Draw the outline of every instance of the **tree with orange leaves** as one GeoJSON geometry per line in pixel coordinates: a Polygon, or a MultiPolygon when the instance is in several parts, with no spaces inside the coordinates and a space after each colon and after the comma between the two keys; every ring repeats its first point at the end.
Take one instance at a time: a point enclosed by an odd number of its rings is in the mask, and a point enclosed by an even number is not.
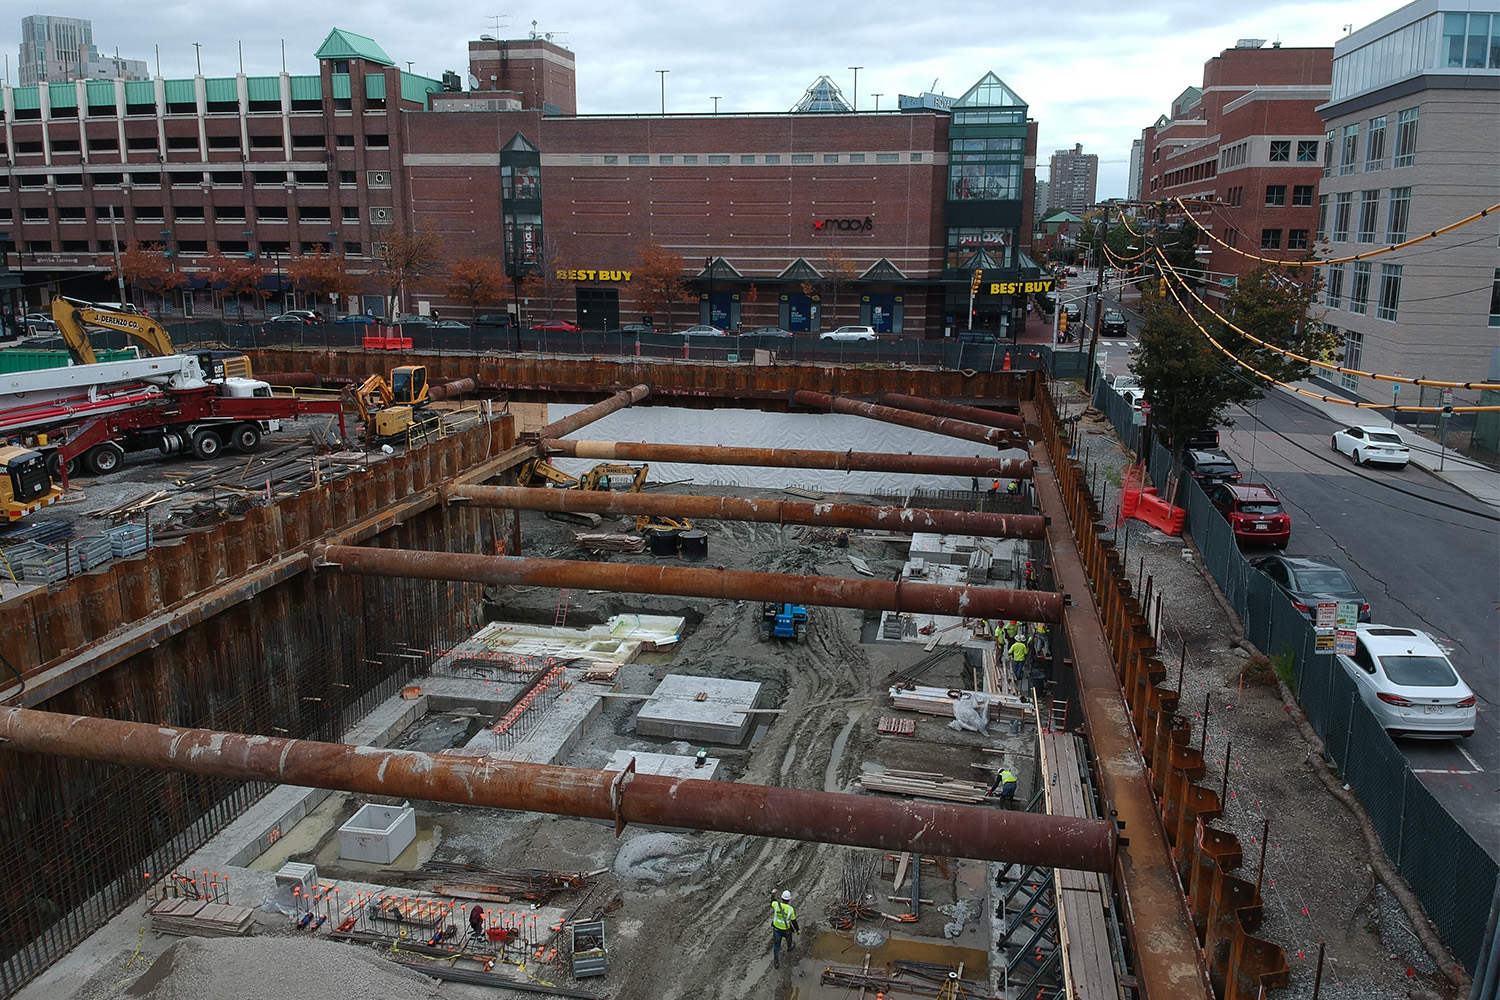
{"type": "Polygon", "coordinates": [[[206,259],[214,288],[235,304],[234,312],[240,312],[239,305],[241,299],[248,296],[255,304],[262,304],[271,292],[262,286],[269,269],[252,258],[241,256],[228,256],[217,250],[206,259]]]}
{"type": "Polygon", "coordinates": [[[131,288],[149,293],[159,298],[174,289],[184,286],[188,281],[187,275],[177,272],[171,258],[159,244],[145,244],[132,240],[127,243],[120,256],[119,273],[131,288]]]}
{"type": "Polygon", "coordinates": [[[350,302],[358,288],[358,281],[348,273],[344,257],[332,254],[320,246],[312,253],[294,256],[287,262],[287,271],[292,283],[301,285],[307,293],[331,297],[338,296],[350,302]]]}
{"type": "Polygon", "coordinates": [[[492,257],[478,256],[465,256],[448,265],[447,295],[471,308],[471,323],[477,321],[478,310],[481,305],[499,305],[508,298],[505,271],[500,261],[492,257]]]}
{"type": "Polygon", "coordinates": [[[640,246],[637,251],[641,261],[636,273],[637,298],[642,307],[654,312],[662,308],[666,313],[668,333],[673,331],[673,306],[687,299],[687,285],[684,275],[686,265],[683,257],[651,241],[640,246]]]}

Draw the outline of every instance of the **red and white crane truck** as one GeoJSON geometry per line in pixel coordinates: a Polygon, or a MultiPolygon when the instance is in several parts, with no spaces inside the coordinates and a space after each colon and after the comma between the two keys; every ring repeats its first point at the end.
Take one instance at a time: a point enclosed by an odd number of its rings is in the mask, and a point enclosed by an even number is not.
{"type": "Polygon", "coordinates": [[[248,377],[248,362],[223,364],[224,378],[206,381],[199,356],[174,352],[167,332],[148,316],[58,297],[53,304],[53,316],[77,364],[67,367],[0,375],[0,439],[13,441],[43,454],[54,479],[62,479],[79,466],[96,475],[117,470],[126,452],[158,448],[164,455],[188,452],[205,459],[218,454],[227,446],[248,454],[258,448],[263,434],[279,428],[279,421],[321,414],[336,415],[343,433],[343,406],[339,400],[274,396],[268,383],[248,377]],[[140,342],[151,356],[122,361],[95,363],[85,324],[124,331],[140,342]]]}

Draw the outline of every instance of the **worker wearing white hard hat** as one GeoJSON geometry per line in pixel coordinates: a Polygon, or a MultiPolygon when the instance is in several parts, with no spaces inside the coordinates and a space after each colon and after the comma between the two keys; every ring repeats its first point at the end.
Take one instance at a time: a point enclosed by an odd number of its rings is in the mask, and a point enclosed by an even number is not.
{"type": "Polygon", "coordinates": [[[792,895],[790,890],[782,890],[779,899],[773,900],[772,905],[773,951],[773,966],[779,969],[779,951],[784,937],[789,953],[794,949],[793,935],[798,928],[796,913],[791,903],[792,895]]]}

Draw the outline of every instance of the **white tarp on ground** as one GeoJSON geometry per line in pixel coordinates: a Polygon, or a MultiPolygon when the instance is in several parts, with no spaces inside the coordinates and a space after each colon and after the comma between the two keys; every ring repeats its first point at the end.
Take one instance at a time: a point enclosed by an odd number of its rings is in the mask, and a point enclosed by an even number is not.
{"type": "MultiPolygon", "coordinates": [[[[634,406],[615,412],[569,436],[573,439],[765,448],[922,454],[995,458],[1026,458],[1020,449],[1000,451],[983,444],[845,414],[782,413],[730,408],[708,410],[653,406],[634,406]]],[[[798,487],[832,493],[900,493],[915,489],[969,490],[972,486],[970,478],[829,470],[651,463],[650,482],[692,481],[698,484],[764,488],[798,487]]],[[[556,465],[573,475],[581,474],[597,464],[596,460],[555,458],[556,465]]],[[[548,404],[548,421],[555,421],[583,409],[582,405],[548,404]]]]}

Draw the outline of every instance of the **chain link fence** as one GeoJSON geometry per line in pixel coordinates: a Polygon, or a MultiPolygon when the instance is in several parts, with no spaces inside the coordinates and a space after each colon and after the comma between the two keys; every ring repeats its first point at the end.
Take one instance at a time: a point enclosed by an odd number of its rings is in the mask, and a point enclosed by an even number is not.
{"type": "MultiPolygon", "coordinates": [[[[1500,867],[1440,804],[1410,768],[1402,752],[1364,704],[1354,683],[1333,655],[1315,652],[1316,630],[1283,593],[1241,553],[1230,526],[1196,482],[1188,477],[1179,486],[1176,502],[1187,510],[1187,528],[1207,569],[1242,620],[1248,641],[1274,659],[1289,658],[1295,693],[1306,716],[1324,742],[1329,757],[1365,807],[1390,860],[1412,888],[1453,953],[1472,971],[1480,954],[1500,867]]],[[[1129,401],[1109,387],[1102,372],[1096,375],[1094,401],[1126,443],[1138,443],[1140,430],[1129,401]]],[[[1151,448],[1150,471],[1153,483],[1164,488],[1172,473],[1170,448],[1151,448]]]]}

